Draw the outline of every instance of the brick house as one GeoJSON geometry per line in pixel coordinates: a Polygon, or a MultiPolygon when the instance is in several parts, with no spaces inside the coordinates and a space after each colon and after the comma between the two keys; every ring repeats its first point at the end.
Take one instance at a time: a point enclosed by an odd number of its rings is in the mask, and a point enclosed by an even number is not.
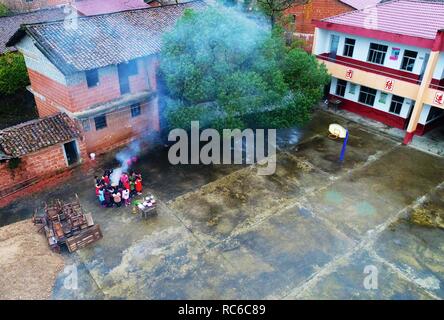
{"type": "Polygon", "coordinates": [[[34,120],[1,130],[0,131],[0,194],[17,190],[17,189],[41,178],[55,174],[79,164],[85,159],[87,159],[86,147],[79,128],[75,121],[62,112],[58,114],[34,120]],[[15,161],[16,165],[12,168],[11,164],[15,161]]]}
{"type": "Polygon", "coordinates": [[[362,9],[380,2],[382,0],[308,0],[301,4],[296,4],[284,11],[284,16],[288,17],[287,31],[291,33],[293,37],[300,38],[306,41],[306,50],[311,52],[313,41],[315,26],[312,22],[313,19],[318,20],[337,15],[357,9],[362,9]]]}
{"type": "Polygon", "coordinates": [[[0,3],[3,4],[11,10],[11,11],[20,12],[32,11],[37,10],[51,8],[55,7],[69,4],[72,0],[0,0],[0,3]]]}
{"type": "Polygon", "coordinates": [[[173,26],[186,8],[200,9],[206,5],[202,2],[190,2],[181,4],[120,12],[79,18],[75,28],[67,28],[64,21],[24,25],[8,42],[8,46],[14,46],[24,55],[31,83],[30,90],[34,95],[39,114],[42,118],[62,111],[81,124],[86,146],[88,152],[101,153],[126,143],[143,133],[159,131],[160,127],[159,121],[156,74],[158,63],[157,55],[160,49],[162,33],[173,26]]]}

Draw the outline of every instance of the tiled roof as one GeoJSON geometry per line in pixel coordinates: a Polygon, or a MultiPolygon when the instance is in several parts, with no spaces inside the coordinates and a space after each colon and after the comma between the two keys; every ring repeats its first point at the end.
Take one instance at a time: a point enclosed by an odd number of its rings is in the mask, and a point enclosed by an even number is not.
{"type": "MultiPolygon", "coordinates": [[[[206,6],[204,2],[196,1],[181,4],[126,11],[102,15],[79,18],[77,28],[66,28],[63,21],[29,25],[24,26],[25,30],[39,45],[44,54],[65,74],[103,67],[158,53],[161,47],[162,34],[173,26],[187,8],[200,9],[206,6]]],[[[16,43],[21,36],[19,30],[8,44],[12,45],[16,43]]]]}
{"type": "Polygon", "coordinates": [[[412,0],[395,0],[378,4],[368,9],[359,10],[324,19],[323,21],[350,26],[376,30],[428,39],[434,39],[438,30],[444,28],[444,3],[440,1],[412,0]]]}
{"type": "Polygon", "coordinates": [[[145,8],[150,7],[142,0],[83,0],[81,1],[77,1],[72,4],[75,9],[80,13],[87,16],[110,13],[129,10],[136,9],[145,8]]]}
{"type": "Polygon", "coordinates": [[[80,130],[74,121],[67,115],[62,112],[53,116],[46,117],[26,122],[0,131],[0,151],[9,157],[21,157],[27,154],[35,152],[50,146],[65,142],[80,136],[80,130]]]}
{"type": "Polygon", "coordinates": [[[381,2],[381,0],[339,0],[342,2],[354,8],[359,10],[371,6],[373,6],[381,2]]]}
{"type": "Polygon", "coordinates": [[[42,22],[58,20],[63,19],[65,15],[62,8],[55,8],[53,9],[43,10],[27,13],[4,17],[0,17],[0,54],[5,52],[7,50],[6,46],[6,42],[11,38],[20,26],[22,24],[26,24],[42,22]]]}

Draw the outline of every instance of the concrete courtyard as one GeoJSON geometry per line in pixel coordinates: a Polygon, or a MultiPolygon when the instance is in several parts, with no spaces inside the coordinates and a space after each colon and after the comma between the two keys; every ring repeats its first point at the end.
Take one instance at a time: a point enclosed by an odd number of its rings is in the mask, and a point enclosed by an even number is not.
{"type": "Polygon", "coordinates": [[[154,193],[159,199],[159,216],[145,220],[133,214],[131,208],[108,209],[100,208],[94,195],[93,176],[112,164],[103,158],[100,166],[87,172],[80,169],[64,185],[20,199],[0,210],[0,223],[5,224],[30,217],[35,208],[50,198],[69,199],[78,194],[86,210],[92,212],[96,223],[100,224],[104,237],[100,242],[73,254],[63,253],[66,264],[77,266],[78,288],[66,286],[67,273],[60,272],[53,291],[53,299],[386,299],[444,299],[444,158],[426,153],[401,145],[401,141],[379,134],[357,123],[320,111],[304,129],[281,131],[278,138],[277,172],[270,176],[258,176],[254,166],[172,166],[168,162],[166,149],[142,156],[136,167],[144,176],[145,189],[154,193]],[[339,165],[338,158],[342,141],[328,139],[327,125],[334,122],[349,128],[350,136],[345,162],[339,165]],[[369,289],[364,285],[369,265],[376,272],[377,288],[369,289]]]}

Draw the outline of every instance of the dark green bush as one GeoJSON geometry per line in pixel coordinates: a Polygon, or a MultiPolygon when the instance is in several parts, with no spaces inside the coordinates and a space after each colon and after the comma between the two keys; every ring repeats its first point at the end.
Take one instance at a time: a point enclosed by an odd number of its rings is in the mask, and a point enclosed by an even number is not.
{"type": "Polygon", "coordinates": [[[8,6],[7,8],[4,4],[0,3],[0,17],[3,17],[9,15],[10,12],[9,11],[8,6]]]}
{"type": "Polygon", "coordinates": [[[29,80],[25,63],[23,56],[19,53],[15,52],[10,52],[0,56],[0,95],[9,95],[13,94],[19,90],[25,88],[29,84],[29,80]]]}
{"type": "Polygon", "coordinates": [[[17,169],[19,166],[21,162],[21,159],[19,158],[13,158],[8,161],[8,168],[12,170],[17,169]]]}

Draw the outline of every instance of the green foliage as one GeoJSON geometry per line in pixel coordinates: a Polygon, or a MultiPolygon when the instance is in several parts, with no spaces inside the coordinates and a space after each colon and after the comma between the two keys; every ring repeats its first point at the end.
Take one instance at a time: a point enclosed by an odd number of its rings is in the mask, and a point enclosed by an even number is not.
{"type": "Polygon", "coordinates": [[[14,52],[10,52],[0,56],[0,94],[6,95],[10,95],[25,87],[29,82],[27,71],[25,63],[23,56],[19,53],[14,52]]]}
{"type": "Polygon", "coordinates": [[[0,17],[8,16],[10,12],[9,11],[8,7],[5,5],[1,3],[0,4],[0,17]]]}
{"type": "Polygon", "coordinates": [[[168,89],[167,118],[171,127],[189,128],[191,119],[200,121],[202,127],[207,126],[220,129],[225,128],[243,128],[253,123],[257,127],[287,127],[303,123],[308,120],[311,108],[322,96],[323,87],[329,80],[326,70],[311,56],[298,47],[286,47],[282,29],[275,28],[272,32],[233,10],[210,8],[200,12],[186,11],[173,30],[164,36],[160,67],[168,89]]]}
{"type": "Polygon", "coordinates": [[[21,163],[21,159],[19,158],[13,158],[9,160],[8,161],[8,168],[11,170],[17,169],[21,163]]]}

